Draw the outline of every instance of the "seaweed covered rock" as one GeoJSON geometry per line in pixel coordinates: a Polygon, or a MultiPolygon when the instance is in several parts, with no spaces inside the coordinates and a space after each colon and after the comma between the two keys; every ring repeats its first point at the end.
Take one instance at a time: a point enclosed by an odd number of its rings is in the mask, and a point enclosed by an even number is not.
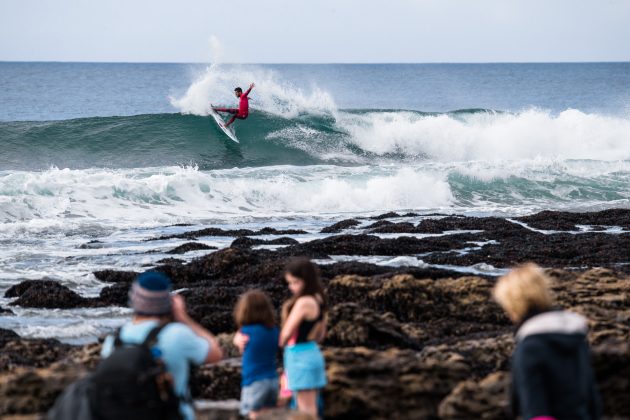
{"type": "Polygon", "coordinates": [[[509,392],[511,380],[510,374],[504,371],[500,371],[491,374],[479,381],[471,379],[459,383],[453,390],[440,404],[438,413],[440,418],[452,420],[465,419],[494,419],[499,420],[512,418],[509,414],[509,392]]]}
{"type": "Polygon", "coordinates": [[[321,233],[338,233],[343,230],[352,228],[357,226],[361,224],[360,222],[354,219],[346,219],[348,220],[343,220],[332,225],[326,227],[321,230],[321,233]]]}
{"type": "Polygon", "coordinates": [[[79,295],[75,292],[53,280],[27,280],[9,288],[5,294],[5,298],[18,297],[10,305],[27,307],[44,308],[74,308],[84,306],[88,304],[89,300],[79,295]]]}
{"type": "Polygon", "coordinates": [[[394,347],[403,348],[419,348],[419,344],[404,332],[401,324],[390,314],[379,314],[372,310],[362,307],[355,303],[344,303],[334,306],[328,313],[328,329],[326,341],[326,345],[348,347],[364,346],[372,348],[394,347]]]}
{"type": "Polygon", "coordinates": [[[99,280],[104,282],[113,283],[127,283],[129,284],[133,282],[139,273],[128,271],[106,270],[101,270],[93,272],[94,276],[99,280]]]}
{"type": "Polygon", "coordinates": [[[205,365],[195,369],[191,378],[191,390],[193,397],[214,400],[219,400],[240,399],[241,370],[240,359],[226,359],[216,364],[210,365],[205,365]]]}
{"type": "Polygon", "coordinates": [[[618,226],[626,228],[630,228],[630,209],[610,209],[597,212],[587,212],[581,213],[575,212],[543,211],[532,215],[520,217],[516,219],[538,229],[561,231],[574,231],[578,230],[577,225],[601,226],[618,226]]]}
{"type": "Polygon", "coordinates": [[[14,332],[9,330],[0,329],[0,372],[10,371],[22,367],[45,367],[69,355],[76,348],[53,339],[24,339],[14,332]]]}
{"type": "Polygon", "coordinates": [[[174,248],[167,252],[167,254],[182,254],[193,251],[202,250],[208,250],[217,249],[216,247],[197,242],[188,242],[174,248]]]}
{"type": "Polygon", "coordinates": [[[325,388],[325,417],[331,419],[354,418],[387,419],[423,419],[435,417],[441,400],[460,382],[470,375],[470,368],[462,356],[454,353],[446,353],[424,358],[416,352],[409,350],[391,349],[383,351],[370,350],[364,347],[354,348],[327,348],[324,353],[326,360],[329,385],[325,388]]]}
{"type": "Polygon", "coordinates": [[[62,363],[57,363],[47,367],[35,369],[19,369],[9,374],[0,376],[0,417],[4,418],[10,415],[29,415],[46,412],[54,403],[56,399],[66,387],[86,373],[86,369],[78,365],[62,363]]]}
{"type": "Polygon", "coordinates": [[[447,278],[438,280],[420,279],[410,275],[396,275],[390,278],[354,276],[353,275],[335,277],[329,284],[329,293],[335,301],[354,301],[375,310],[393,313],[401,322],[425,321],[430,322],[440,318],[451,318],[465,321],[488,322],[500,325],[506,324],[507,320],[496,304],[489,299],[492,283],[488,280],[478,277],[447,278]]]}
{"type": "Polygon", "coordinates": [[[230,246],[234,248],[250,248],[257,245],[264,245],[268,246],[273,245],[295,245],[300,243],[296,240],[288,237],[282,237],[270,240],[264,240],[256,238],[245,237],[241,237],[234,240],[230,246]]]}

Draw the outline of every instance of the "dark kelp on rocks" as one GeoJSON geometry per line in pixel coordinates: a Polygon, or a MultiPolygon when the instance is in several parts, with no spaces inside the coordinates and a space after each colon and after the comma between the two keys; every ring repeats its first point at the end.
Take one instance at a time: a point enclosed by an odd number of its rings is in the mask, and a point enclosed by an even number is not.
{"type": "MultiPolygon", "coordinates": [[[[324,393],[326,418],[426,419],[505,418],[509,385],[509,360],[514,344],[510,322],[489,296],[494,282],[491,276],[475,276],[429,267],[392,267],[351,261],[320,265],[329,296],[329,332],[324,346],[329,384],[324,393]]],[[[191,314],[214,332],[234,332],[231,310],[239,294],[252,287],[266,290],[277,307],[288,295],[281,275],[287,260],[296,254],[325,259],[332,255],[417,255],[426,262],[467,265],[483,262],[504,268],[530,259],[547,266],[558,302],[565,308],[582,314],[590,320],[589,336],[596,376],[604,401],[605,416],[619,418],[630,418],[630,401],[627,397],[630,369],[630,292],[628,232],[611,235],[603,233],[543,234],[505,219],[438,216],[420,221],[416,226],[404,221],[381,223],[394,215],[378,218],[369,235],[340,235],[300,244],[289,241],[276,251],[251,247],[268,244],[244,235],[231,246],[185,263],[166,261],[154,268],[172,276],[176,287],[184,287],[191,314]],[[382,239],[373,230],[411,231],[406,234],[475,231],[435,237],[382,239]]],[[[51,340],[26,340],[9,331],[0,331],[0,401],[0,415],[44,412],[64,384],[86,371],[97,360],[98,344],[76,348],[51,340]]],[[[9,294],[23,306],[56,307],[126,305],[128,289],[136,274],[132,272],[102,271],[94,274],[101,280],[111,283],[98,298],[84,298],[54,281],[19,284],[9,294]],[[52,306],[48,296],[62,301],[52,306]]],[[[194,397],[214,400],[238,398],[240,390],[240,363],[238,358],[198,369],[193,376],[194,397]]],[[[573,230],[574,225],[625,226],[627,211],[594,213],[583,216],[560,213],[551,215],[557,230],[573,230]]],[[[228,334],[220,335],[230,357],[237,357],[228,334]]],[[[542,217],[518,221],[542,230],[542,217]]],[[[355,229],[359,222],[337,227],[355,229]]]]}

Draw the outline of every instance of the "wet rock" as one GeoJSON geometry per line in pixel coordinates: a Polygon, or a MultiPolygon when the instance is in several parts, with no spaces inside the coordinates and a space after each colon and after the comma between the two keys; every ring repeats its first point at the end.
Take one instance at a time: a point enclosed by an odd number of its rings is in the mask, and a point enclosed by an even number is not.
{"type": "Polygon", "coordinates": [[[218,228],[210,227],[204,229],[171,235],[167,235],[149,239],[150,240],[188,239],[192,239],[193,240],[202,237],[210,236],[221,237],[237,237],[263,235],[294,235],[305,234],[308,232],[301,230],[290,229],[288,230],[280,230],[268,227],[262,229],[258,231],[255,231],[248,229],[226,230],[218,228]]]}
{"type": "Polygon", "coordinates": [[[194,370],[191,379],[191,391],[194,398],[200,398],[214,400],[240,399],[241,363],[241,359],[227,359],[213,365],[204,365],[194,370]]]}
{"type": "Polygon", "coordinates": [[[321,231],[321,233],[338,233],[343,230],[352,228],[357,226],[361,224],[360,222],[354,219],[346,219],[324,228],[321,231]]]}
{"type": "Polygon", "coordinates": [[[376,220],[382,220],[390,218],[396,218],[401,217],[401,215],[395,212],[389,212],[383,214],[372,217],[371,218],[371,219],[376,220]]]}
{"type": "Polygon", "coordinates": [[[175,258],[166,258],[156,261],[156,264],[169,265],[173,265],[184,264],[187,262],[186,261],[181,259],[175,258]]]}
{"type": "Polygon", "coordinates": [[[455,388],[440,404],[438,412],[441,419],[450,419],[454,420],[459,419],[509,419],[509,391],[511,380],[511,376],[508,372],[500,371],[491,374],[480,381],[473,380],[469,379],[458,384],[455,388]]]}
{"type": "Polygon", "coordinates": [[[0,328],[0,350],[8,341],[15,340],[19,340],[20,336],[15,332],[11,330],[7,329],[0,328]]]}
{"type": "Polygon", "coordinates": [[[11,310],[7,308],[0,307],[0,314],[1,316],[14,315],[14,312],[11,310]]]}
{"type": "Polygon", "coordinates": [[[457,384],[469,376],[470,369],[464,358],[457,354],[444,353],[434,357],[423,358],[416,352],[409,350],[391,349],[384,351],[376,351],[361,347],[353,348],[329,348],[324,351],[327,367],[328,385],[325,390],[325,418],[334,419],[350,418],[399,419],[421,419],[432,418],[436,416],[439,403],[457,384]]]}
{"type": "MultiPolygon", "coordinates": [[[[324,393],[327,418],[485,418],[501,418],[505,403],[502,393],[509,380],[504,376],[514,347],[511,323],[491,298],[493,279],[428,268],[408,267],[385,267],[361,263],[350,262],[323,265],[321,269],[329,299],[329,332],[324,346],[329,384],[324,393]],[[411,270],[405,274],[394,270],[411,270]]],[[[607,416],[623,418],[630,416],[627,394],[630,362],[630,277],[622,272],[601,268],[582,271],[548,270],[558,303],[567,309],[589,317],[593,361],[607,416]]],[[[281,275],[288,258],[274,251],[228,248],[182,265],[162,266],[157,269],[178,272],[177,282],[187,282],[184,293],[192,316],[214,332],[226,332],[219,337],[228,357],[238,357],[238,351],[230,344],[235,327],[232,320],[233,305],[240,294],[253,287],[266,290],[277,308],[289,295],[281,275]]],[[[57,362],[93,367],[98,359],[98,345],[76,348],[51,340],[24,340],[11,331],[0,330],[0,371],[5,378],[25,366],[44,367],[57,362]]],[[[238,398],[240,386],[239,359],[232,359],[215,366],[203,367],[193,375],[194,396],[210,399],[238,398]]],[[[103,290],[101,304],[106,296],[126,302],[129,283],[123,281],[103,290]]],[[[13,389],[16,396],[40,390],[20,381],[25,392],[13,389]]],[[[24,407],[19,399],[8,403],[15,407],[24,407]]]]}
{"type": "Polygon", "coordinates": [[[380,220],[376,222],[371,224],[364,227],[365,230],[368,230],[380,228],[385,226],[389,226],[394,224],[395,223],[390,221],[384,220],[380,220]]]}
{"type": "Polygon", "coordinates": [[[453,335],[442,337],[434,336],[432,341],[437,342],[442,344],[428,345],[423,348],[421,353],[423,357],[427,357],[444,353],[456,353],[464,357],[474,373],[475,377],[482,377],[496,371],[505,370],[509,370],[509,363],[514,347],[513,330],[509,327],[492,332],[475,334],[464,334],[458,338],[453,335]]]}
{"type": "Polygon", "coordinates": [[[278,238],[271,240],[263,240],[254,238],[246,237],[241,237],[233,241],[230,247],[235,248],[250,248],[257,245],[295,245],[300,243],[293,238],[285,237],[278,238]]]}
{"type": "Polygon", "coordinates": [[[630,388],[630,342],[627,335],[625,341],[611,342],[601,344],[592,348],[592,356],[595,375],[603,402],[604,414],[611,417],[620,418],[630,418],[630,400],[628,397],[628,391],[630,388]]]}
{"type": "Polygon", "coordinates": [[[467,274],[460,272],[450,270],[428,267],[399,266],[399,267],[347,261],[348,262],[339,262],[332,264],[324,264],[319,266],[321,275],[324,280],[333,278],[337,276],[350,275],[367,276],[381,276],[390,277],[397,274],[408,274],[418,278],[427,278],[431,279],[446,278],[454,278],[466,276],[467,274]]]}
{"type": "Polygon", "coordinates": [[[541,235],[524,227],[503,218],[491,217],[475,217],[453,216],[450,216],[438,219],[425,219],[420,222],[416,228],[416,233],[442,233],[447,231],[468,230],[481,230],[496,237],[500,237],[526,235],[533,235],[539,237],[541,235]]]}
{"type": "Polygon", "coordinates": [[[177,287],[184,287],[192,284],[207,285],[220,281],[225,286],[233,285],[262,284],[275,281],[280,281],[287,259],[275,252],[264,250],[253,250],[241,248],[226,248],[196,259],[183,266],[160,266],[155,269],[167,273],[177,287]]]}
{"type": "Polygon", "coordinates": [[[207,245],[202,243],[194,242],[188,242],[177,247],[165,253],[168,254],[183,254],[192,251],[217,249],[217,247],[207,245]]]}
{"type": "Polygon", "coordinates": [[[391,223],[376,227],[371,229],[369,233],[415,233],[415,227],[412,223],[404,222],[399,223],[391,223]]]}
{"type": "Polygon", "coordinates": [[[61,343],[57,340],[53,339],[23,339],[16,334],[12,334],[6,330],[0,330],[0,372],[4,372],[11,371],[20,367],[44,367],[67,356],[72,349],[72,346],[61,343]]]}
{"type": "Polygon", "coordinates": [[[87,305],[88,299],[82,297],[75,292],[55,281],[49,280],[27,280],[16,285],[7,290],[4,297],[18,297],[10,305],[27,307],[44,308],[73,308],[87,305]]]}
{"type": "Polygon", "coordinates": [[[105,306],[127,306],[129,298],[129,290],[132,283],[117,283],[112,286],[106,287],[102,289],[99,295],[98,301],[100,305],[105,306]]]}
{"type": "Polygon", "coordinates": [[[266,227],[265,227],[256,232],[257,235],[298,235],[305,234],[309,233],[303,230],[293,229],[279,230],[274,228],[266,227]]]}
{"type": "Polygon", "coordinates": [[[366,256],[375,255],[395,256],[402,255],[409,255],[439,251],[448,251],[452,249],[463,248],[470,246],[469,242],[483,239],[473,234],[457,234],[439,237],[433,237],[420,239],[413,237],[404,236],[395,238],[382,239],[376,236],[362,234],[360,235],[341,235],[315,240],[279,250],[278,253],[286,255],[296,255],[307,256],[311,258],[325,258],[330,255],[362,255],[366,256]]]}
{"type": "Polygon", "coordinates": [[[37,369],[21,369],[0,377],[0,417],[4,418],[10,415],[24,415],[40,413],[44,413],[53,405],[55,400],[67,386],[85,374],[85,368],[77,365],[71,365],[63,363],[58,363],[49,367],[37,369]]]}
{"type": "Polygon", "coordinates": [[[233,341],[235,333],[231,332],[232,333],[225,333],[217,334],[216,337],[223,351],[224,359],[236,358],[240,358],[241,356],[240,352],[239,352],[238,348],[233,345],[233,341]]]}
{"type": "Polygon", "coordinates": [[[97,240],[93,240],[79,246],[78,248],[81,249],[99,249],[104,247],[106,245],[102,242],[97,240]]]}
{"type": "Polygon", "coordinates": [[[331,264],[325,264],[319,265],[319,267],[322,278],[327,279],[331,279],[337,276],[347,274],[354,274],[362,276],[371,276],[385,274],[391,272],[391,267],[385,267],[374,264],[351,261],[339,262],[331,264]]]}
{"type": "Polygon", "coordinates": [[[433,264],[447,264],[467,266],[482,263],[490,264],[496,267],[509,267],[531,261],[535,261],[542,266],[553,267],[590,267],[594,266],[629,268],[623,264],[630,260],[630,233],[612,235],[601,233],[592,233],[574,234],[561,233],[550,235],[536,235],[528,234],[497,238],[498,243],[488,243],[477,249],[473,249],[464,254],[451,252],[435,253],[422,257],[425,262],[433,264]]]}
{"type": "Polygon", "coordinates": [[[515,219],[525,223],[534,228],[545,230],[568,231],[575,231],[579,228],[575,225],[608,226],[618,226],[626,228],[630,228],[630,209],[610,209],[605,211],[580,213],[572,212],[544,211],[532,215],[517,218],[515,219]]]}
{"type": "Polygon", "coordinates": [[[232,316],[233,307],[225,305],[202,305],[195,308],[190,314],[198,314],[199,323],[206,328],[214,333],[228,333],[233,332],[237,329],[232,316]]]}
{"type": "Polygon", "coordinates": [[[129,284],[133,282],[139,273],[128,271],[106,270],[102,270],[93,272],[94,276],[99,280],[104,282],[113,283],[127,283],[129,284]]]}
{"type": "Polygon", "coordinates": [[[506,325],[507,321],[497,304],[489,299],[492,283],[488,280],[478,277],[462,277],[454,279],[449,278],[436,280],[416,278],[410,275],[396,275],[390,278],[367,277],[349,275],[338,277],[330,281],[328,288],[329,295],[334,296],[333,300],[342,302],[353,301],[371,309],[393,313],[401,322],[426,322],[443,318],[506,325]]]}
{"type": "Polygon", "coordinates": [[[229,237],[250,236],[255,234],[255,232],[249,229],[227,230],[211,227],[177,234],[167,235],[148,239],[151,240],[159,240],[182,239],[194,240],[200,237],[210,236],[221,237],[225,236],[229,237]]]}
{"type": "Polygon", "coordinates": [[[406,334],[401,325],[394,316],[386,314],[379,314],[372,310],[361,307],[355,303],[343,303],[335,306],[328,312],[328,330],[325,345],[345,347],[365,346],[371,348],[397,347],[402,348],[419,348],[419,344],[406,334]]]}

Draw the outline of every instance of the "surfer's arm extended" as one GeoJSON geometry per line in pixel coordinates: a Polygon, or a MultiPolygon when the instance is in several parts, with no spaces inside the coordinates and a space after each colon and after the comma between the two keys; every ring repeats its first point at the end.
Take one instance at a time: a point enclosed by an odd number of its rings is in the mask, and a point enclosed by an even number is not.
{"type": "Polygon", "coordinates": [[[256,85],[253,83],[251,83],[247,91],[244,92],[244,95],[247,96],[248,96],[248,95],[254,87],[256,85]]]}

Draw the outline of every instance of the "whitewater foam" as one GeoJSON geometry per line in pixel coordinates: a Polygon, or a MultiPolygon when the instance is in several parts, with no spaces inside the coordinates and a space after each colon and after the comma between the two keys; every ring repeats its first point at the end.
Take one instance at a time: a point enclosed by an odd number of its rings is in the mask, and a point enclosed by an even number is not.
{"type": "Polygon", "coordinates": [[[82,170],[56,169],[40,172],[15,172],[0,174],[0,233],[13,236],[17,229],[36,230],[58,227],[68,230],[80,225],[97,224],[102,226],[133,227],[152,226],[193,221],[201,219],[240,216],[254,213],[259,216],[298,213],[309,214],[417,208],[432,208],[448,206],[452,199],[448,183],[440,176],[417,169],[386,166],[376,168],[364,167],[311,166],[307,167],[279,166],[273,167],[202,171],[195,167],[177,167],[116,170],[94,169],[82,170]]]}
{"type": "Polygon", "coordinates": [[[556,115],[548,111],[532,109],[517,114],[505,113],[469,113],[428,115],[421,113],[400,111],[396,112],[370,112],[362,114],[346,113],[340,115],[336,126],[350,135],[350,141],[362,149],[377,154],[397,153],[445,162],[479,160],[493,161],[506,160],[534,159],[539,157],[569,159],[630,160],[630,119],[586,113],[576,110],[567,110],[556,115]]]}
{"type": "Polygon", "coordinates": [[[255,66],[229,65],[216,63],[207,67],[203,73],[199,74],[183,96],[170,98],[171,104],[182,113],[198,115],[208,115],[210,104],[237,107],[237,100],[234,96],[233,91],[234,87],[239,86],[245,89],[253,81],[256,85],[250,96],[250,106],[254,109],[263,110],[268,113],[285,118],[293,118],[301,114],[336,114],[337,108],[331,95],[314,85],[307,94],[303,89],[281,81],[273,70],[260,68],[255,66]]]}

